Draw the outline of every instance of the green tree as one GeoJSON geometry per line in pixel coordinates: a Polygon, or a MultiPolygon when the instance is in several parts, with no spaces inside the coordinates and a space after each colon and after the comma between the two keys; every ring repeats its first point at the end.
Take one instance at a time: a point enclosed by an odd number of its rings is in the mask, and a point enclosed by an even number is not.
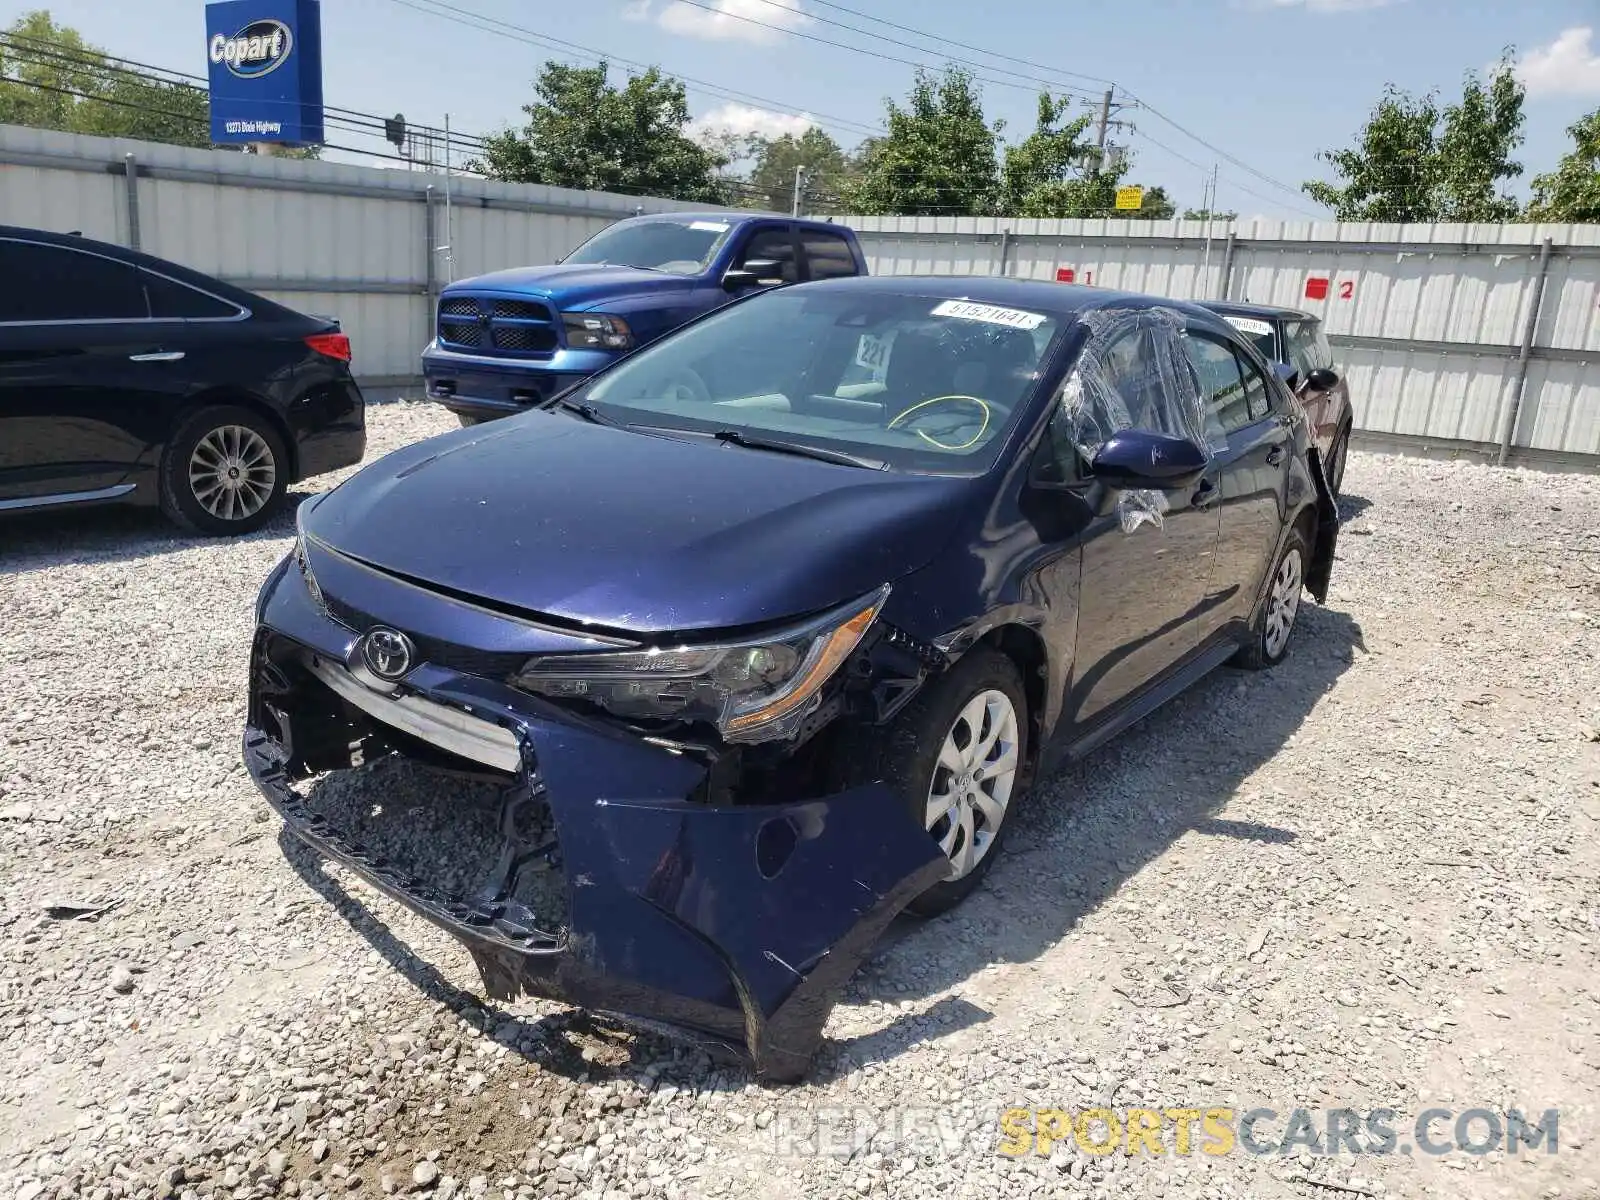
{"type": "Polygon", "coordinates": [[[1519,202],[1504,193],[1504,185],[1523,174],[1523,166],[1510,157],[1523,140],[1525,87],[1516,79],[1509,52],[1493,73],[1487,87],[1474,75],[1467,76],[1461,102],[1445,107],[1436,165],[1438,220],[1450,222],[1504,222],[1514,220],[1519,212],[1519,202]]]}
{"type": "Polygon", "coordinates": [[[1237,220],[1238,215],[1237,211],[1219,211],[1200,208],[1198,209],[1186,209],[1182,215],[1182,219],[1190,221],[1202,221],[1211,220],[1218,223],[1228,223],[1237,220]]]}
{"type": "Polygon", "coordinates": [[[1069,120],[1070,99],[1055,100],[1047,93],[1039,95],[1036,130],[1022,141],[1005,149],[1000,181],[1000,210],[1003,215],[1025,217],[1057,217],[1081,215],[1071,210],[1079,206],[1078,195],[1086,170],[1093,172],[1098,166],[1098,151],[1085,136],[1094,119],[1089,113],[1069,120]]]}
{"type": "Polygon", "coordinates": [[[1530,220],[1571,223],[1600,223],[1600,109],[1581,119],[1567,130],[1575,143],[1574,149],[1562,158],[1555,171],[1535,177],[1532,183],[1532,199],[1527,214],[1530,220]]]}
{"type": "Polygon", "coordinates": [[[998,184],[996,153],[1001,126],[986,124],[979,90],[971,74],[952,66],[939,75],[919,70],[904,109],[891,100],[886,101],[887,133],[874,141],[863,156],[861,176],[845,191],[851,211],[867,214],[979,215],[993,212],[998,184]]]}
{"type": "Polygon", "coordinates": [[[654,68],[630,78],[621,89],[608,83],[608,63],[585,69],[549,61],[535,83],[536,101],[523,107],[528,119],[522,131],[509,129],[485,138],[485,155],[468,166],[495,179],[572,188],[658,196],[696,202],[724,203],[728,189],[716,172],[728,162],[723,155],[696,143],[685,132],[690,120],[683,84],[654,68]]]}
{"type": "Polygon", "coordinates": [[[1303,185],[1306,194],[1331,208],[1338,219],[1387,222],[1504,221],[1516,216],[1517,204],[1503,192],[1504,185],[1522,174],[1522,166],[1510,157],[1522,140],[1524,87],[1515,79],[1509,51],[1486,84],[1469,75],[1460,102],[1441,109],[1434,94],[1416,98],[1390,85],[1364,127],[1358,146],[1320,154],[1343,180],[1342,185],[1314,180],[1303,185]]]}
{"type": "Polygon", "coordinates": [[[801,167],[806,168],[805,197],[808,205],[834,207],[851,175],[851,165],[843,150],[833,138],[820,128],[811,126],[799,136],[785,135],[767,141],[758,154],[748,180],[748,203],[754,207],[783,212],[788,212],[792,204],[796,170],[801,167]]]}

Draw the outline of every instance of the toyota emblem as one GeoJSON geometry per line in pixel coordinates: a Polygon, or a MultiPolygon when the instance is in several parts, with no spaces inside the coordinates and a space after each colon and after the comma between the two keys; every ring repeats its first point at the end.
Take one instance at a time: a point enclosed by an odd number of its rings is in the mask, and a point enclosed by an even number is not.
{"type": "Polygon", "coordinates": [[[386,682],[395,682],[402,678],[412,669],[414,654],[414,646],[410,639],[403,633],[388,627],[377,626],[369,630],[363,638],[361,651],[363,662],[373,675],[386,682]]]}

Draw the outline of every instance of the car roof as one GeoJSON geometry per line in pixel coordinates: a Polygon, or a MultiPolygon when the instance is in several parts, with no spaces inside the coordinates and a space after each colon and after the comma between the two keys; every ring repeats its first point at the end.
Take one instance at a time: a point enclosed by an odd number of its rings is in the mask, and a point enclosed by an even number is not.
{"type": "Polygon", "coordinates": [[[936,300],[957,299],[1044,312],[1068,318],[1100,308],[1171,308],[1211,329],[1228,329],[1215,312],[1189,301],[1083,285],[987,276],[931,275],[893,275],[887,276],[846,277],[794,285],[784,290],[885,292],[927,297],[936,300]]]}
{"type": "Polygon", "coordinates": [[[801,226],[829,229],[843,233],[853,232],[848,226],[824,220],[791,217],[784,214],[755,211],[727,211],[710,210],[706,211],[672,211],[641,214],[624,219],[636,222],[655,220],[666,220],[675,222],[692,221],[703,221],[734,225],[749,223],[753,221],[791,221],[801,226]]]}
{"type": "Polygon", "coordinates": [[[302,315],[264,297],[177,263],[122,246],[97,240],[74,233],[59,233],[31,228],[0,225],[0,239],[17,239],[75,249],[143,267],[181,283],[185,283],[260,314],[302,315]]]}
{"type": "Polygon", "coordinates": [[[1200,305],[1220,314],[1273,319],[1321,320],[1321,318],[1303,311],[1281,306],[1229,301],[1199,301],[1200,305]]]}

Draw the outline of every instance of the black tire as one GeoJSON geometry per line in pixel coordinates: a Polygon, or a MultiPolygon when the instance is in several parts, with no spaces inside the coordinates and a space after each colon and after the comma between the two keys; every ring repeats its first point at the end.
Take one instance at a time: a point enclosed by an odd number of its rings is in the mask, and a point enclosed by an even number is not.
{"type": "MultiPolygon", "coordinates": [[[[1248,670],[1268,669],[1283,661],[1289,652],[1304,587],[1305,572],[1309,559],[1309,549],[1300,528],[1292,529],[1276,560],[1250,625],[1250,641],[1241,647],[1233,659],[1234,664],[1248,670]],[[1292,571],[1295,581],[1292,593],[1292,602],[1287,609],[1288,630],[1280,632],[1274,617],[1276,594],[1283,589],[1285,566],[1292,556],[1297,556],[1297,562],[1292,571]]],[[[1281,618],[1284,611],[1279,607],[1276,614],[1281,618]]]]}
{"type": "MultiPolygon", "coordinates": [[[[1010,700],[1016,724],[1015,769],[1003,807],[1005,813],[974,866],[963,876],[937,884],[907,905],[907,912],[928,918],[952,909],[978,886],[998,855],[1025,785],[1030,726],[1024,688],[1016,666],[1003,653],[980,647],[966,654],[948,673],[930,682],[896,719],[876,745],[874,777],[886,783],[900,797],[920,827],[927,827],[927,812],[937,772],[949,787],[955,780],[938,760],[946,739],[952,736],[964,708],[986,692],[999,692],[1010,700]]],[[[957,831],[952,852],[962,843],[957,831]]]]}
{"type": "Polygon", "coordinates": [[[1348,456],[1351,426],[1347,424],[1340,428],[1331,447],[1328,461],[1325,468],[1325,478],[1335,499],[1340,496],[1348,456]]]}
{"type": "Polygon", "coordinates": [[[230,405],[203,408],[185,420],[167,446],[160,467],[160,502],[163,513],[174,523],[188,530],[212,536],[234,536],[251,532],[270,520],[281,506],[289,480],[290,464],[282,437],[266,419],[248,409],[230,405]],[[257,441],[244,440],[252,453],[264,454],[266,458],[252,457],[250,470],[255,484],[237,503],[238,517],[227,516],[226,505],[217,506],[223,511],[213,512],[203,503],[190,469],[202,441],[214,447],[219,436],[226,440],[228,430],[247,430],[257,441]],[[260,463],[270,460],[271,482],[268,488],[260,463]]]}
{"type": "Polygon", "coordinates": [[[461,413],[457,413],[458,420],[461,427],[465,428],[477,425],[483,422],[487,418],[461,413]]]}

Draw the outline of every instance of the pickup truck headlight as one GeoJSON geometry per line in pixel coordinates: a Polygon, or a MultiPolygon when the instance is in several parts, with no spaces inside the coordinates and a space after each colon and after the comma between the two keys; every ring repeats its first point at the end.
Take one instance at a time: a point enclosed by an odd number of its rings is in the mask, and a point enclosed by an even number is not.
{"type": "Polygon", "coordinates": [[[621,317],[598,313],[563,313],[562,318],[568,347],[623,350],[633,347],[633,337],[629,326],[621,317]]]}
{"type": "Polygon", "coordinates": [[[514,681],[518,687],[553,699],[593,703],[624,719],[671,719],[712,723],[728,742],[762,742],[791,736],[811,709],[823,686],[856,647],[877,617],[889,592],[887,584],[868,597],[771,636],[741,642],[611,653],[542,656],[529,661],[514,681]]]}

